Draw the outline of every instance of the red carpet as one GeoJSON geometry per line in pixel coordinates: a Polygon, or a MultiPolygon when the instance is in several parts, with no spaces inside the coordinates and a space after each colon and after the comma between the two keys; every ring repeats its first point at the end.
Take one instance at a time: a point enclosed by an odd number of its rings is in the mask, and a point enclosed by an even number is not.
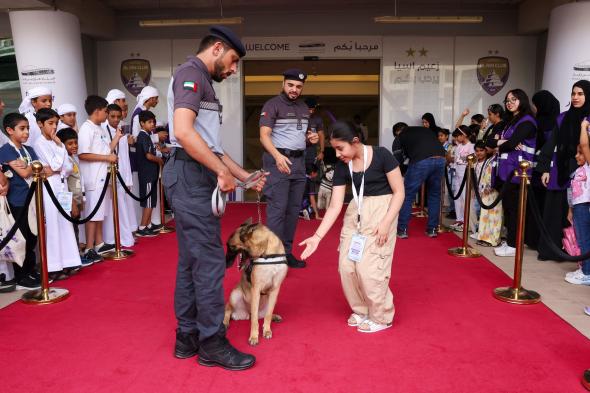
{"type": "MultiPolygon", "coordinates": [[[[136,248],[137,256],[126,261],[101,263],[60,284],[71,291],[71,297],[62,303],[43,306],[30,306],[18,303],[0,311],[0,391],[5,392],[391,392],[548,392],[555,393],[584,392],[580,380],[583,370],[590,367],[590,342],[542,304],[533,306],[518,306],[502,303],[491,297],[493,287],[510,284],[510,279],[485,259],[461,260],[447,256],[447,248],[458,245],[458,238],[451,234],[428,240],[423,234],[423,223],[413,220],[409,240],[397,242],[391,285],[396,298],[396,317],[393,328],[373,335],[359,333],[345,325],[349,310],[341,292],[337,268],[338,228],[334,228],[306,269],[291,271],[283,286],[276,311],[284,317],[284,323],[273,325],[274,338],[254,348],[247,346],[249,321],[232,322],[228,335],[239,349],[250,351],[257,356],[257,365],[249,371],[234,372],[197,366],[195,359],[179,360],[172,357],[175,323],[172,304],[177,250],[175,233],[141,241],[136,248]]],[[[247,217],[256,216],[255,205],[231,205],[223,220],[224,238],[247,217]]],[[[298,240],[313,233],[318,222],[300,221],[298,240]]],[[[238,280],[237,270],[232,267],[226,278],[226,294],[238,280]]]]}

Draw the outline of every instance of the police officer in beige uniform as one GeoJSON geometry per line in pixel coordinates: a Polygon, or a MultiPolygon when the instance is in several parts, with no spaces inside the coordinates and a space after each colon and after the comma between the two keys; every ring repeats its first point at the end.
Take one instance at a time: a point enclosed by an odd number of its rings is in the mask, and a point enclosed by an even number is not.
{"type": "Polygon", "coordinates": [[[305,267],[305,262],[296,259],[292,253],[292,246],[297,224],[299,212],[306,184],[304,154],[306,147],[306,140],[314,144],[318,142],[319,138],[317,133],[308,132],[310,114],[307,106],[300,97],[307,75],[304,71],[297,69],[289,69],[283,73],[284,80],[281,94],[272,98],[264,104],[260,118],[260,139],[265,151],[263,155],[263,169],[271,174],[264,188],[264,192],[267,202],[267,225],[283,242],[290,267],[300,268],[305,267]]]}
{"type": "MultiPolygon", "coordinates": [[[[223,322],[224,312],[223,280],[225,271],[225,257],[221,241],[220,220],[212,212],[211,197],[217,185],[222,192],[230,192],[236,188],[235,177],[243,181],[250,175],[232,160],[222,148],[220,130],[222,108],[215,94],[212,84],[213,80],[220,82],[236,72],[239,59],[245,55],[245,49],[240,40],[229,28],[215,25],[202,40],[196,56],[190,58],[175,71],[168,90],[168,108],[171,143],[174,147],[163,171],[163,183],[168,201],[175,215],[179,253],[174,305],[178,325],[176,337],[175,357],[186,358],[199,354],[198,364],[209,366],[218,366],[231,370],[241,370],[251,367],[255,361],[254,356],[239,352],[226,340],[223,322]]],[[[261,191],[265,181],[263,177],[254,188],[261,191]]]]}

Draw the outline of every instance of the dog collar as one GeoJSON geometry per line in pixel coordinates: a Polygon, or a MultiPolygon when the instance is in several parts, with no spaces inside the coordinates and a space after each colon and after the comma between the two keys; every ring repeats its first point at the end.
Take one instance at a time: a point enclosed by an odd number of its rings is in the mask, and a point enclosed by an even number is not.
{"type": "MultiPolygon", "coordinates": [[[[211,200],[212,212],[217,217],[222,217],[225,211],[226,206],[227,202],[227,193],[220,190],[219,183],[213,192],[211,200]]],[[[261,177],[264,176],[264,171],[260,170],[257,170],[250,175],[245,181],[236,181],[236,186],[245,189],[249,189],[255,185],[259,182],[261,177]]]]}
{"type": "Polygon", "coordinates": [[[286,255],[271,255],[273,256],[260,257],[253,260],[252,260],[251,264],[253,265],[274,264],[287,264],[287,259],[286,255]]]}

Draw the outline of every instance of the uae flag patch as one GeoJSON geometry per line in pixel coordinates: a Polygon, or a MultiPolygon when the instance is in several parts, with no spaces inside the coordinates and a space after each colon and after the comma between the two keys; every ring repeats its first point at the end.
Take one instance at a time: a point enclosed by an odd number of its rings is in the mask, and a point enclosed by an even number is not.
{"type": "Polygon", "coordinates": [[[197,92],[198,88],[198,84],[194,81],[184,81],[183,85],[183,89],[185,90],[189,90],[195,92],[197,92]]]}

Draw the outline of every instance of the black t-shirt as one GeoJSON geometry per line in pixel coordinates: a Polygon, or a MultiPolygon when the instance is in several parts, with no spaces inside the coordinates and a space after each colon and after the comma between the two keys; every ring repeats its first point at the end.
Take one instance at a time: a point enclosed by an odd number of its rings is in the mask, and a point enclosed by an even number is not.
{"type": "Polygon", "coordinates": [[[393,151],[402,150],[404,156],[409,158],[410,164],[414,164],[420,161],[428,158],[437,156],[444,157],[446,153],[442,145],[438,140],[437,135],[430,129],[422,127],[406,127],[395,139],[392,148],[393,151]]]}
{"type": "MultiPolygon", "coordinates": [[[[372,146],[373,152],[373,157],[365,173],[365,177],[364,196],[375,196],[393,194],[387,178],[387,174],[399,166],[399,164],[388,149],[382,147],[372,146]]],[[[340,186],[345,185],[350,182],[350,173],[348,165],[341,161],[336,164],[333,180],[333,186],[340,186]]],[[[353,172],[354,182],[357,192],[359,191],[363,174],[362,172],[353,172]]]]}
{"type": "Polygon", "coordinates": [[[138,177],[145,181],[150,182],[155,181],[158,177],[159,168],[158,164],[147,159],[147,153],[150,153],[155,156],[156,154],[155,148],[148,133],[142,130],[137,136],[136,147],[136,159],[138,171],[138,177]]]}

